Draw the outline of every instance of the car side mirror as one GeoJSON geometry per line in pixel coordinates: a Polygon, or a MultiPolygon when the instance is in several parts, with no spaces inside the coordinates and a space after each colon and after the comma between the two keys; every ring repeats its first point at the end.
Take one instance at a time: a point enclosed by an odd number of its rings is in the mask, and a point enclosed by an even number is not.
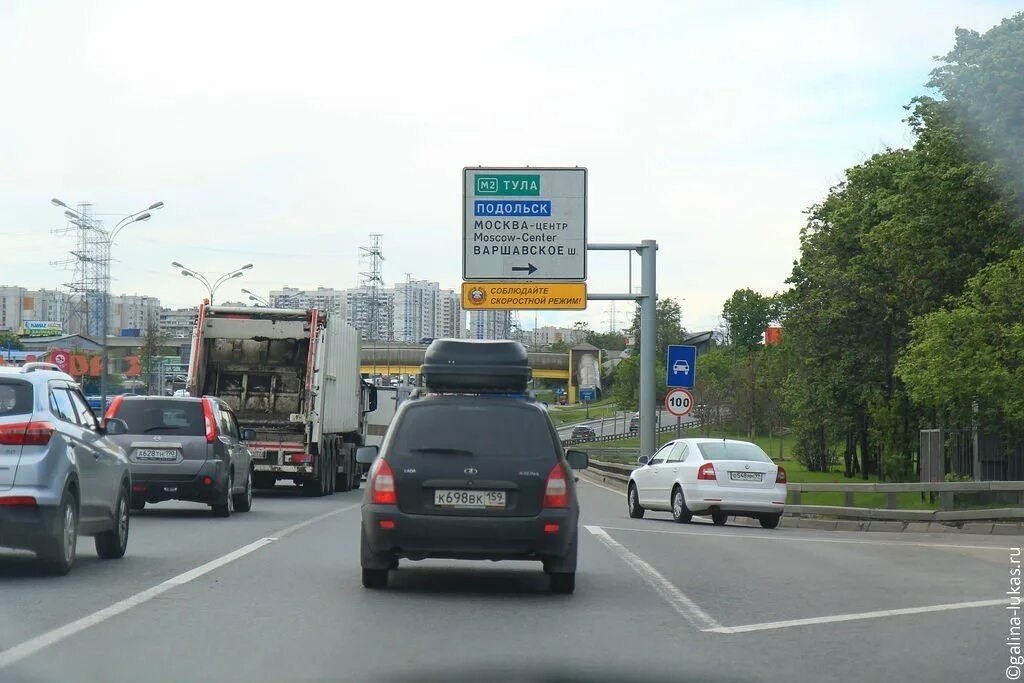
{"type": "Polygon", "coordinates": [[[255,441],[257,438],[257,434],[256,430],[252,429],[241,429],[241,440],[245,442],[255,441]]]}
{"type": "Polygon", "coordinates": [[[639,456],[637,459],[637,463],[640,465],[646,465],[649,461],[649,456],[639,456]]]}
{"type": "Polygon", "coordinates": [[[106,418],[103,422],[101,428],[101,432],[109,436],[123,435],[128,433],[128,428],[126,423],[122,420],[118,418],[106,418]]]}
{"type": "Polygon", "coordinates": [[[360,464],[372,464],[378,456],[379,450],[378,446],[363,446],[356,449],[356,462],[360,464]]]}
{"type": "Polygon", "coordinates": [[[566,451],[566,458],[571,468],[576,470],[589,468],[589,455],[587,452],[578,450],[571,449],[566,451]]]}

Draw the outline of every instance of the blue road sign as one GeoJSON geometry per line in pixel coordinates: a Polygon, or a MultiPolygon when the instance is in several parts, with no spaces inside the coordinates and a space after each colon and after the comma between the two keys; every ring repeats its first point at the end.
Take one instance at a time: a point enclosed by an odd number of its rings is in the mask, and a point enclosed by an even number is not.
{"type": "Polygon", "coordinates": [[[667,386],[671,387],[694,388],[696,364],[696,347],[684,345],[669,345],[667,352],[667,386]]]}
{"type": "Polygon", "coordinates": [[[582,402],[595,402],[597,397],[596,387],[581,387],[579,391],[579,400],[582,402]]]}

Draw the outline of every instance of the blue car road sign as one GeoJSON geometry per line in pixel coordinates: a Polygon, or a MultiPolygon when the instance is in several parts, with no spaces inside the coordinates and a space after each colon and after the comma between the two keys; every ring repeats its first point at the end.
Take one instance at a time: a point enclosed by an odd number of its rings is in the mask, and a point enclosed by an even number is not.
{"type": "Polygon", "coordinates": [[[667,387],[694,388],[696,361],[696,347],[685,345],[668,345],[666,369],[667,373],[667,387]]]}

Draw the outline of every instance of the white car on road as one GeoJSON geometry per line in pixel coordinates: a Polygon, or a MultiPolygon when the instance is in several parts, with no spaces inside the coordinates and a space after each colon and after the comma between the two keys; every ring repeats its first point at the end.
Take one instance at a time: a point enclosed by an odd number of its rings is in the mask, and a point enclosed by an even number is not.
{"type": "Polygon", "coordinates": [[[775,464],[756,444],[734,440],[695,438],[674,440],[661,447],[649,461],[642,455],[638,460],[640,465],[631,474],[628,485],[627,506],[631,518],[642,518],[646,510],[670,511],[676,523],[690,522],[693,515],[710,515],[715,525],[724,525],[729,515],[757,518],[764,528],[777,528],[783,512],[786,499],[786,473],[784,468],[775,464]]]}

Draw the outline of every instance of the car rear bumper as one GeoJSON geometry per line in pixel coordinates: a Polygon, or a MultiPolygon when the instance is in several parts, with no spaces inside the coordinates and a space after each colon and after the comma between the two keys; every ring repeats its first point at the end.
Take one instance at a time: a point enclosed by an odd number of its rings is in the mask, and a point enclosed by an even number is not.
{"type": "Polygon", "coordinates": [[[261,473],[271,473],[292,476],[309,476],[313,475],[313,469],[312,465],[281,465],[271,464],[264,462],[254,461],[254,471],[261,473]]]}
{"type": "Polygon", "coordinates": [[[545,510],[540,515],[528,517],[508,517],[413,515],[403,513],[394,506],[365,504],[362,509],[363,530],[371,551],[412,559],[436,558],[501,560],[508,559],[538,560],[565,556],[575,541],[577,529],[578,510],[568,509],[545,510]],[[393,529],[382,528],[381,522],[393,523],[393,529]],[[557,530],[545,531],[545,525],[557,525],[557,530]]]}
{"type": "MultiPolygon", "coordinates": [[[[28,549],[34,549],[40,540],[55,534],[59,512],[59,506],[38,505],[36,506],[0,506],[0,546],[28,549]]],[[[5,491],[4,496],[10,495],[11,491],[5,491]]]]}
{"type": "Polygon", "coordinates": [[[143,466],[132,464],[132,494],[134,499],[154,503],[166,500],[180,500],[204,503],[219,502],[223,500],[227,483],[226,471],[221,460],[209,460],[184,468],[179,465],[147,465],[143,466]],[[211,483],[204,483],[208,477],[211,483]]]}
{"type": "Polygon", "coordinates": [[[711,484],[691,484],[683,487],[687,506],[692,512],[699,514],[709,511],[718,511],[734,515],[755,515],[767,513],[782,514],[786,498],[786,490],[783,484],[764,489],[721,486],[711,482],[711,484]]]}

